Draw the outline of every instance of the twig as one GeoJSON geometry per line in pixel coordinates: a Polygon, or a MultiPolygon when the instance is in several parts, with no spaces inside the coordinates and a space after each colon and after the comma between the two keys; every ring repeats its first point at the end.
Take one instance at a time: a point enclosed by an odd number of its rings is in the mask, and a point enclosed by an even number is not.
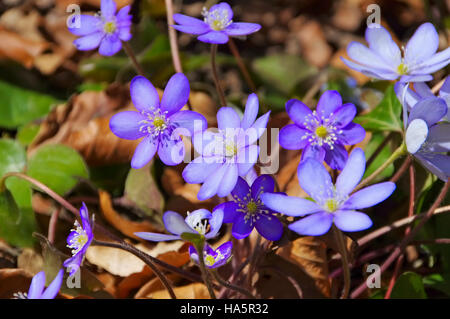
{"type": "Polygon", "coordinates": [[[412,156],[408,155],[402,164],[401,166],[390,180],[391,182],[396,183],[400,178],[406,171],[406,170],[409,166],[412,160],[412,156]]]}
{"type": "Polygon", "coordinates": [[[199,267],[201,271],[202,275],[203,281],[205,284],[210,295],[211,299],[217,299],[210,280],[208,270],[207,272],[206,267],[204,261],[204,242],[201,244],[195,245],[195,248],[197,251],[199,263],[199,267]]]}
{"type": "MultiPolygon", "coordinates": [[[[155,274],[160,280],[167,290],[172,299],[177,299],[172,287],[172,286],[167,278],[158,268],[148,256],[148,255],[144,253],[137,249],[130,249],[131,245],[121,245],[121,248],[131,253],[145,262],[152,270],[155,274]]],[[[99,246],[110,247],[119,248],[115,245],[111,245],[110,243],[106,242],[99,241],[94,239],[91,245],[95,245],[99,246]]]]}
{"type": "Polygon", "coordinates": [[[218,270],[213,270],[212,273],[215,279],[223,286],[229,289],[234,290],[252,299],[256,299],[256,297],[252,295],[249,291],[244,288],[234,285],[229,282],[226,281],[222,278],[220,276],[217,271],[218,270]]]}
{"type": "Polygon", "coordinates": [[[51,244],[54,244],[56,229],[58,219],[61,208],[59,206],[52,214],[49,222],[48,231],[48,239],[51,244]]]}
{"type": "MultiPolygon", "coordinates": [[[[404,237],[399,246],[395,248],[391,254],[381,266],[380,268],[375,271],[374,275],[379,276],[395,261],[409,243],[431,217],[436,209],[441,203],[445,197],[450,184],[449,181],[447,181],[433,204],[422,219],[418,224],[408,235],[404,237]]],[[[351,294],[351,298],[356,298],[368,288],[365,282],[364,282],[354,290],[351,294]]]]}
{"type": "Polygon", "coordinates": [[[216,57],[218,46],[217,44],[212,44],[211,47],[211,60],[212,72],[214,81],[218,95],[220,100],[221,106],[226,106],[226,101],[224,93],[222,88],[221,88],[217,70],[216,61],[216,57]]]}
{"type": "Polygon", "coordinates": [[[244,77],[245,80],[247,84],[252,91],[252,92],[256,92],[256,86],[252,80],[248,71],[244,63],[237,47],[234,41],[230,36],[229,39],[228,43],[230,50],[235,58],[239,68],[244,77]]]}
{"type": "Polygon", "coordinates": [[[122,41],[123,46],[124,50],[132,62],[132,63],[136,70],[139,75],[144,76],[145,74],[145,73],[142,67],[137,60],[137,59],[131,47],[128,42],[124,41],[122,41]]]}
{"type": "Polygon", "coordinates": [[[340,230],[336,227],[333,224],[333,230],[335,238],[338,248],[339,252],[341,255],[342,266],[344,271],[344,287],[342,292],[341,299],[347,299],[350,288],[350,284],[351,278],[349,265],[347,255],[347,249],[344,236],[340,230]]]}

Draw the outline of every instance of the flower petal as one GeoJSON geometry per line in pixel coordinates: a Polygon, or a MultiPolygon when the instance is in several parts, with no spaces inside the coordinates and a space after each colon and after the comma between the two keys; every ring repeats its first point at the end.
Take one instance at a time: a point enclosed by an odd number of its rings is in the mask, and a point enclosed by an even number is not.
{"type": "Polygon", "coordinates": [[[229,21],[232,20],[233,16],[233,12],[229,4],[225,2],[221,2],[219,3],[214,5],[210,7],[209,11],[210,13],[217,10],[221,17],[228,18],[225,20],[229,21]]]}
{"type": "Polygon", "coordinates": [[[333,117],[335,125],[339,127],[344,127],[351,123],[355,116],[357,112],[357,110],[354,104],[350,103],[347,103],[339,107],[335,110],[334,117],[333,117]]]}
{"type": "Polygon", "coordinates": [[[166,229],[171,233],[175,235],[179,235],[185,232],[189,232],[192,233],[193,231],[186,222],[184,218],[179,214],[173,211],[166,211],[163,216],[163,221],[166,229]]]}
{"type": "Polygon", "coordinates": [[[240,128],[240,125],[241,121],[239,116],[235,110],[233,108],[229,107],[221,107],[218,112],[217,115],[218,128],[221,130],[224,130],[232,128],[240,128]]]}
{"type": "Polygon", "coordinates": [[[224,213],[222,210],[215,210],[212,212],[212,216],[209,220],[210,230],[205,236],[206,239],[209,239],[215,237],[218,233],[223,223],[224,213]]]}
{"type": "Polygon", "coordinates": [[[122,43],[120,39],[119,39],[117,35],[106,35],[103,39],[100,44],[99,51],[100,54],[104,56],[111,56],[118,52],[122,47],[122,43]]]}
{"type": "Polygon", "coordinates": [[[436,125],[434,125],[429,129],[428,140],[427,139],[428,149],[434,152],[450,152],[450,123],[446,122],[441,122],[436,125]]]}
{"type": "Polygon", "coordinates": [[[316,110],[319,116],[319,117],[324,116],[326,119],[340,107],[342,106],[342,100],[341,96],[338,91],[332,90],[328,90],[323,93],[320,98],[318,102],[316,110]]]}
{"type": "Polygon", "coordinates": [[[361,209],[373,206],[383,201],[391,195],[394,191],[396,187],[394,183],[390,182],[384,182],[373,185],[367,187],[363,189],[358,191],[350,196],[350,198],[346,201],[342,207],[342,209],[361,209]]]}
{"type": "Polygon", "coordinates": [[[431,173],[435,175],[444,182],[447,182],[448,178],[450,178],[450,156],[446,155],[425,153],[417,152],[415,156],[425,168],[429,170],[431,173]]]}
{"type": "Polygon", "coordinates": [[[45,286],[46,276],[45,278],[45,273],[46,272],[42,271],[38,273],[32,278],[32,280],[29,289],[28,294],[27,292],[28,299],[40,299],[41,297],[42,292],[45,286]]]}
{"type": "Polygon", "coordinates": [[[259,146],[255,145],[250,145],[246,147],[239,150],[237,156],[236,161],[238,165],[238,172],[239,176],[245,176],[255,164],[258,158],[259,154],[259,146]]]}
{"type": "Polygon", "coordinates": [[[367,66],[357,63],[351,61],[342,57],[341,56],[341,60],[350,68],[360,72],[367,76],[372,77],[377,79],[390,80],[395,80],[400,76],[395,72],[390,70],[388,71],[384,69],[381,69],[370,66],[367,66]]]}
{"type": "Polygon", "coordinates": [[[266,129],[270,114],[270,111],[263,115],[254,122],[252,126],[245,130],[244,134],[240,134],[237,143],[238,147],[241,147],[254,144],[263,135],[266,130],[266,129]]]}
{"type": "Polygon", "coordinates": [[[283,233],[283,225],[275,215],[269,216],[261,214],[255,223],[255,227],[260,234],[265,238],[272,241],[276,241],[280,239],[283,233]]]}
{"type": "Polygon", "coordinates": [[[447,105],[444,99],[436,97],[428,97],[430,98],[425,98],[419,101],[411,110],[409,117],[408,122],[412,123],[411,122],[416,119],[421,119],[426,122],[429,127],[434,124],[443,118],[447,112],[447,105]]]}
{"type": "Polygon", "coordinates": [[[308,158],[298,166],[298,169],[297,173],[300,186],[306,191],[306,193],[316,201],[319,202],[324,199],[331,198],[333,195],[333,184],[330,175],[322,164],[316,160],[311,158],[308,158]]]}
{"type": "Polygon", "coordinates": [[[315,145],[307,144],[305,148],[303,149],[302,153],[301,162],[302,162],[308,158],[311,158],[315,159],[320,162],[324,161],[325,157],[325,150],[324,148],[317,145],[315,145]]]}
{"type": "Polygon", "coordinates": [[[174,139],[169,139],[159,143],[158,150],[158,155],[162,162],[168,166],[172,166],[180,164],[183,160],[185,155],[185,147],[182,138],[172,138],[174,139]]]}
{"type": "Polygon", "coordinates": [[[288,196],[283,194],[275,193],[263,193],[260,197],[265,206],[266,206],[270,209],[288,216],[302,216],[318,212],[322,210],[322,208],[312,201],[303,198],[288,196]]]}
{"type": "Polygon", "coordinates": [[[142,125],[141,121],[143,121],[146,119],[143,115],[138,112],[132,111],[125,111],[116,114],[112,117],[109,123],[109,126],[112,132],[117,136],[123,139],[131,140],[135,140],[140,138],[146,135],[146,131],[141,131],[140,128],[142,125]]]}
{"type": "Polygon", "coordinates": [[[352,152],[349,157],[346,164],[342,171],[337,178],[335,186],[336,186],[336,189],[340,195],[348,195],[357,185],[360,181],[365,171],[365,164],[366,164],[364,151],[359,148],[355,148],[352,152]]]}
{"type": "Polygon", "coordinates": [[[244,130],[252,126],[256,119],[258,114],[259,106],[259,102],[258,97],[255,93],[251,93],[248,97],[245,108],[243,119],[242,119],[240,127],[244,129],[244,130]]]}
{"type": "Polygon", "coordinates": [[[201,156],[196,158],[185,167],[182,173],[183,178],[187,183],[194,184],[199,183],[203,183],[209,175],[210,176],[214,172],[222,165],[222,161],[217,161],[211,160],[209,161],[201,156]]]}
{"type": "Polygon", "coordinates": [[[310,131],[301,128],[295,124],[289,124],[284,127],[280,130],[279,137],[279,142],[281,146],[285,149],[292,150],[296,150],[305,148],[308,143],[308,135],[307,135],[310,131]]]}
{"type": "Polygon", "coordinates": [[[47,288],[42,295],[40,299],[54,299],[58,293],[60,289],[63,280],[64,270],[60,269],[56,276],[49,286],[47,288]]]}
{"type": "Polygon", "coordinates": [[[173,17],[175,22],[179,24],[180,25],[172,25],[176,30],[187,33],[194,34],[202,34],[208,32],[210,29],[208,24],[207,24],[203,21],[199,19],[188,16],[181,14],[174,14],[173,17]]]}
{"type": "Polygon", "coordinates": [[[226,173],[228,167],[226,165],[222,164],[206,178],[197,195],[198,200],[205,200],[210,198],[217,194],[220,184],[221,183],[225,173],[226,173]]]}
{"type": "Polygon", "coordinates": [[[303,128],[306,118],[312,114],[312,113],[311,109],[302,102],[296,99],[292,99],[288,101],[287,101],[285,106],[288,114],[292,121],[299,126],[303,128]]]}
{"type": "Polygon", "coordinates": [[[245,214],[241,214],[236,217],[236,218],[233,224],[232,229],[232,235],[237,239],[242,239],[248,237],[252,231],[255,225],[253,223],[252,225],[252,220],[251,218],[247,220],[245,219],[246,215],[245,214]]]}
{"type": "Polygon", "coordinates": [[[224,197],[230,194],[231,192],[234,188],[237,182],[238,176],[238,168],[236,164],[232,163],[228,164],[223,164],[227,166],[227,169],[221,182],[218,189],[217,195],[220,197],[224,197]]]}
{"type": "Polygon", "coordinates": [[[83,51],[92,50],[98,47],[104,36],[105,35],[101,32],[95,32],[79,38],[75,40],[73,42],[77,49],[83,51]]]}
{"type": "Polygon", "coordinates": [[[180,110],[187,103],[189,96],[190,89],[189,82],[186,76],[182,73],[175,73],[169,80],[165,88],[163,96],[161,100],[161,111],[167,111],[169,116],[174,113],[180,110]]]}
{"type": "Polygon", "coordinates": [[[273,177],[271,175],[263,174],[258,177],[253,183],[251,187],[251,194],[254,199],[258,198],[259,194],[267,192],[274,192],[275,188],[275,181],[273,177]]]}
{"type": "Polygon", "coordinates": [[[339,134],[339,140],[345,145],[352,145],[356,144],[360,142],[365,138],[366,132],[362,126],[358,124],[351,122],[345,127],[340,129],[343,131],[339,134]]]}
{"type": "Polygon", "coordinates": [[[332,150],[329,146],[325,146],[326,151],[325,154],[325,162],[333,169],[341,170],[344,168],[346,161],[347,163],[348,154],[346,148],[341,143],[335,142],[332,150]]]}
{"type": "Polygon", "coordinates": [[[132,79],[130,86],[130,92],[131,98],[135,107],[140,111],[145,111],[150,112],[154,108],[159,108],[159,97],[158,93],[156,89],[149,80],[142,76],[137,76],[132,79]]]}
{"type": "Polygon", "coordinates": [[[224,32],[230,36],[241,36],[250,34],[258,31],[261,29],[261,25],[255,23],[235,22],[229,25],[225,30],[224,28],[224,32]]]}
{"type": "Polygon", "coordinates": [[[432,23],[427,22],[421,25],[415,32],[408,42],[405,49],[405,62],[408,64],[414,64],[421,61],[425,60],[433,55],[437,51],[439,43],[439,37],[432,23]]]}
{"type": "Polygon", "coordinates": [[[428,127],[426,122],[421,119],[414,119],[409,125],[406,131],[405,138],[406,146],[409,153],[413,154],[417,152],[426,140],[428,136],[428,127]]]}
{"type": "Polygon", "coordinates": [[[246,201],[250,200],[249,196],[251,193],[251,189],[248,183],[242,177],[238,177],[238,179],[234,188],[232,191],[232,194],[233,198],[236,198],[242,201],[246,201]]]}
{"type": "Polygon", "coordinates": [[[238,214],[241,214],[236,210],[239,209],[239,205],[235,202],[233,201],[229,201],[224,203],[220,204],[213,209],[215,210],[219,210],[219,209],[223,211],[223,223],[233,223],[235,218],[238,214]]]}
{"type": "Polygon", "coordinates": [[[152,136],[147,136],[140,142],[136,148],[131,162],[131,166],[135,169],[138,169],[143,167],[144,166],[152,159],[156,152],[158,147],[158,142],[154,141],[152,136]]]}
{"type": "Polygon", "coordinates": [[[352,232],[361,231],[367,229],[371,227],[373,223],[371,219],[365,214],[357,211],[343,210],[339,210],[334,213],[334,224],[341,230],[347,232],[352,232]]]}
{"type": "MultiPolygon", "coordinates": [[[[170,118],[170,121],[177,124],[181,128],[187,129],[190,135],[188,136],[193,136],[194,133],[201,132],[207,128],[207,122],[204,116],[200,113],[188,110],[185,110],[174,113],[170,118]]],[[[182,131],[183,135],[188,135],[184,133],[182,131]]]]}
{"type": "Polygon", "coordinates": [[[101,0],[101,11],[102,17],[103,17],[108,20],[115,15],[116,9],[116,4],[114,0],[101,0]]]}
{"type": "Polygon", "coordinates": [[[315,236],[319,236],[327,233],[331,226],[333,221],[333,215],[329,213],[324,212],[321,212],[305,217],[300,220],[293,223],[288,226],[288,228],[297,233],[301,235],[315,236]]]}
{"type": "Polygon", "coordinates": [[[228,35],[221,31],[211,31],[209,32],[199,36],[197,39],[203,42],[215,44],[223,44],[228,42],[228,35]]]}
{"type": "Polygon", "coordinates": [[[83,15],[75,16],[74,14],[72,22],[71,20],[69,24],[73,26],[72,27],[68,27],[68,30],[73,34],[79,36],[83,36],[100,31],[101,31],[101,21],[99,17],[90,15],[83,15]]]}
{"type": "Polygon", "coordinates": [[[386,61],[382,58],[376,53],[362,44],[358,42],[352,42],[348,45],[347,50],[348,56],[355,61],[363,66],[380,70],[387,72],[396,72],[396,67],[397,69],[398,64],[389,64],[390,61],[386,61]]]}
{"type": "Polygon", "coordinates": [[[370,49],[377,53],[388,64],[393,66],[401,64],[401,52],[398,46],[392,38],[389,32],[385,28],[380,25],[372,25],[366,29],[365,36],[367,42],[368,42],[370,49]]]}
{"type": "Polygon", "coordinates": [[[145,240],[158,242],[162,241],[166,241],[177,240],[181,239],[180,236],[174,235],[170,235],[157,233],[145,232],[135,232],[134,235],[145,240]]]}

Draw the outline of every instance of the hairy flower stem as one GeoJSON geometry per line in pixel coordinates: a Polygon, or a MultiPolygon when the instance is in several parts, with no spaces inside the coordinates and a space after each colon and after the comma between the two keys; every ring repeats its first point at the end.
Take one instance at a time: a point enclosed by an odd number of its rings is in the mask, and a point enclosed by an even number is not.
{"type": "Polygon", "coordinates": [[[199,265],[202,275],[203,280],[205,284],[210,295],[211,299],[217,299],[210,280],[209,275],[204,262],[204,253],[203,255],[204,249],[204,241],[199,242],[195,243],[195,247],[198,253],[199,265]]]}
{"type": "Polygon", "coordinates": [[[256,297],[252,295],[249,291],[244,288],[234,285],[226,281],[222,278],[221,278],[216,269],[211,270],[211,271],[214,277],[217,281],[220,284],[225,287],[229,289],[234,290],[252,299],[256,299],[256,297]]]}
{"type": "MultiPolygon", "coordinates": [[[[145,262],[160,280],[167,290],[172,299],[177,299],[172,287],[172,286],[167,278],[158,268],[148,256],[147,254],[141,252],[140,250],[136,249],[130,245],[121,245],[121,248],[131,253],[139,258],[145,262]]],[[[117,246],[111,245],[107,242],[98,241],[93,239],[92,245],[111,247],[117,248],[117,246]]]]}
{"type": "Polygon", "coordinates": [[[359,190],[368,184],[374,179],[378,176],[391,164],[397,159],[402,156],[406,154],[407,154],[406,145],[405,143],[402,143],[392,154],[388,159],[369,176],[362,181],[357,185],[353,191],[353,193],[359,190]]]}
{"type": "MultiPolygon", "coordinates": [[[[409,199],[408,218],[414,215],[415,190],[415,173],[413,163],[411,163],[409,167],[410,185],[410,195],[409,199]]],[[[404,260],[404,254],[401,254],[397,260],[394,270],[394,272],[391,279],[386,293],[384,299],[389,299],[395,284],[398,273],[399,273],[404,260]]],[[[409,234],[411,230],[411,224],[405,230],[405,237],[409,234]]]]}
{"type": "Polygon", "coordinates": [[[221,106],[226,106],[226,101],[225,96],[223,90],[220,85],[217,69],[216,62],[216,57],[218,46],[217,44],[212,44],[211,47],[211,62],[213,78],[220,101],[221,106]]]}
{"type": "Polygon", "coordinates": [[[333,225],[333,230],[336,242],[337,243],[339,252],[341,255],[342,266],[344,271],[344,287],[340,298],[345,300],[348,296],[350,288],[351,277],[350,272],[347,253],[347,249],[344,235],[343,234],[338,228],[333,225]]]}
{"type": "MultiPolygon", "coordinates": [[[[381,266],[381,267],[372,274],[375,276],[381,276],[382,273],[387,270],[390,265],[401,255],[406,247],[414,238],[427,221],[433,216],[434,212],[438,207],[444,199],[447,193],[450,183],[450,177],[441,190],[441,191],[436,199],[425,215],[415,228],[406,236],[403,239],[400,243],[389,256],[381,266]]],[[[354,290],[351,294],[351,298],[356,298],[368,288],[366,282],[364,282],[354,290]]]]}
{"type": "Polygon", "coordinates": [[[144,76],[145,73],[143,68],[142,67],[139,63],[130,45],[126,41],[122,41],[123,46],[124,50],[130,59],[134,67],[139,75],[144,76]]]}

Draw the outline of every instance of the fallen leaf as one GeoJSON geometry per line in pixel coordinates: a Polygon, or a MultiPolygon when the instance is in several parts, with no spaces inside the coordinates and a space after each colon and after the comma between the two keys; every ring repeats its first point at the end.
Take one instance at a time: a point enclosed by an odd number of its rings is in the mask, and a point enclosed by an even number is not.
{"type": "MultiPolygon", "coordinates": [[[[210,299],[210,297],[206,286],[202,283],[194,283],[185,286],[177,287],[173,289],[176,296],[181,299],[210,299]]],[[[170,299],[169,293],[165,290],[160,290],[152,292],[145,296],[145,298],[158,299],[170,299]]]]}
{"type": "Polygon", "coordinates": [[[18,293],[20,292],[24,293],[28,292],[31,282],[32,278],[32,274],[22,269],[10,269],[4,268],[6,269],[0,269],[0,299],[10,299],[14,297],[14,293],[18,293]]]}
{"type": "Polygon", "coordinates": [[[18,255],[17,264],[18,268],[24,269],[26,271],[34,275],[41,271],[43,268],[44,262],[42,256],[35,251],[34,249],[28,248],[24,248],[19,256],[18,255]]]}

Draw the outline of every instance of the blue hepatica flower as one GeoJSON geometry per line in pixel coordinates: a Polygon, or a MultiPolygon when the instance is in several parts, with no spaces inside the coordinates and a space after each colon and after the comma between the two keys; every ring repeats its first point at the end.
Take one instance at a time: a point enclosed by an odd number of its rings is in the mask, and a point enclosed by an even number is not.
{"type": "Polygon", "coordinates": [[[258,24],[252,23],[232,22],[233,12],[230,6],[224,2],[214,5],[208,10],[204,8],[202,13],[204,21],[181,14],[174,14],[173,17],[175,21],[179,25],[173,25],[174,28],[179,31],[191,34],[198,35],[198,40],[208,43],[221,44],[228,42],[229,36],[244,36],[258,31],[262,27],[258,24]]]}
{"type": "Polygon", "coordinates": [[[203,183],[199,191],[197,196],[199,200],[205,200],[212,197],[216,194],[221,197],[229,195],[234,188],[238,180],[238,176],[245,176],[255,164],[259,155],[259,147],[255,144],[264,132],[266,128],[270,112],[267,113],[257,119],[259,104],[256,94],[252,94],[248,97],[242,121],[236,111],[230,107],[223,107],[217,112],[218,132],[213,132],[209,130],[194,135],[193,142],[194,148],[200,155],[187,165],[182,174],[185,181],[192,184],[199,183],[203,183]]]}
{"type": "MultiPolygon", "coordinates": [[[[208,244],[205,244],[204,251],[204,260],[206,267],[212,269],[220,267],[224,265],[228,262],[232,255],[232,247],[233,245],[231,241],[227,241],[215,250],[211,248],[208,244]]],[[[197,251],[194,246],[190,245],[189,248],[189,253],[192,260],[197,264],[199,264],[199,257],[197,251]]]]}
{"type": "Polygon", "coordinates": [[[280,145],[284,148],[294,150],[303,149],[302,156],[302,161],[310,157],[314,158],[321,162],[325,161],[331,168],[341,170],[345,165],[348,155],[344,145],[352,145],[361,142],[365,136],[365,130],[358,124],[352,122],[357,112],[356,108],[352,103],[342,104],[342,99],[338,91],[329,90],[324,92],[320,98],[315,111],[311,111],[310,108],[300,101],[295,99],[289,100],[286,104],[286,108],[287,112],[294,123],[286,126],[280,131],[279,140],[280,145]]]}
{"type": "Polygon", "coordinates": [[[165,89],[161,102],[157,90],[144,76],[137,76],[131,81],[130,88],[131,99],[138,111],[124,111],[113,116],[110,121],[110,129],[118,137],[129,140],[144,138],[137,147],[131,162],[131,166],[136,169],[143,167],[150,161],[157,151],[162,162],[167,165],[177,165],[183,161],[185,154],[185,147],[180,135],[191,135],[196,131],[203,131],[207,126],[206,119],[199,113],[187,110],[179,111],[188,101],[190,89],[188,80],[184,74],[178,73],[171,77],[165,89]]]}
{"type": "Polygon", "coordinates": [[[364,230],[372,226],[372,221],[367,215],[357,210],[373,206],[383,201],[392,194],[395,189],[395,184],[390,181],[369,186],[358,191],[351,195],[350,194],[362,178],[365,170],[365,159],[364,152],[357,147],[350,155],[344,168],[333,185],[330,175],[322,164],[315,159],[309,158],[299,165],[298,170],[299,184],[314,201],[280,194],[263,193],[260,197],[268,208],[290,216],[308,216],[289,225],[290,229],[302,235],[318,236],[327,233],[333,223],[342,231],[351,232],[364,230]]]}
{"type": "Polygon", "coordinates": [[[371,77],[387,80],[395,80],[399,78],[401,82],[419,82],[432,80],[431,72],[432,73],[446,66],[450,61],[450,47],[438,53],[439,37],[434,27],[431,23],[424,23],[418,28],[405,47],[403,57],[399,48],[385,28],[377,24],[371,24],[366,30],[365,36],[369,46],[369,48],[358,42],[351,42],[346,49],[349,56],[354,62],[341,57],[345,64],[349,67],[371,77]]]}
{"type": "Polygon", "coordinates": [[[150,241],[165,241],[182,239],[181,234],[186,233],[199,234],[205,237],[205,239],[209,239],[215,237],[220,229],[223,219],[223,212],[220,210],[214,210],[212,213],[205,209],[199,209],[189,213],[188,211],[188,215],[185,219],[178,213],[171,211],[164,212],[163,221],[166,228],[173,235],[145,232],[138,232],[134,234],[143,239],[150,241]]]}
{"type": "MultiPolygon", "coordinates": [[[[431,98],[435,97],[435,96],[425,82],[417,82],[413,83],[414,90],[410,89],[409,85],[405,83],[397,82],[394,87],[396,94],[399,100],[403,102],[407,107],[408,112],[420,101],[427,98],[431,98]],[[406,85],[408,87],[405,92],[406,85]]],[[[438,96],[443,99],[444,99],[448,109],[450,106],[450,77],[447,77],[442,86],[439,92],[438,96]]],[[[450,112],[447,111],[446,115],[441,119],[450,122],[450,112]]]]}
{"type": "Polygon", "coordinates": [[[233,223],[232,233],[235,238],[240,239],[249,236],[254,227],[265,238],[269,240],[275,241],[281,238],[283,231],[283,226],[276,216],[276,213],[264,205],[261,199],[261,195],[265,193],[273,193],[275,186],[274,179],[269,175],[260,175],[253,183],[251,188],[243,178],[239,177],[236,185],[232,192],[233,201],[224,202],[215,208],[224,210],[224,223],[233,223]]]}
{"type": "Polygon", "coordinates": [[[129,41],[132,36],[130,32],[132,15],[129,15],[130,6],[125,6],[116,13],[116,3],[112,0],[101,0],[101,14],[96,16],[88,15],[73,16],[68,29],[73,34],[81,37],[75,40],[74,43],[78,50],[92,50],[99,47],[99,54],[106,56],[111,56],[118,52],[122,47],[122,41],[129,41]]]}
{"type": "Polygon", "coordinates": [[[37,273],[33,278],[31,284],[29,288],[28,293],[23,293],[21,292],[13,294],[15,299],[54,299],[58,293],[60,289],[63,280],[64,270],[60,269],[58,273],[54,279],[46,289],[45,288],[46,277],[44,271],[37,273]]]}
{"type": "Polygon", "coordinates": [[[82,223],[82,225],[80,225],[77,219],[74,224],[74,229],[72,229],[67,239],[67,247],[72,249],[72,257],[63,262],[64,267],[70,267],[70,276],[74,275],[78,270],[83,260],[87,250],[93,239],[94,238],[92,225],[94,224],[93,220],[94,219],[90,220],[88,210],[84,202],[79,210],[82,223]]]}
{"type": "Polygon", "coordinates": [[[445,154],[450,151],[450,122],[444,122],[436,123],[443,118],[448,111],[447,105],[444,99],[436,97],[428,97],[421,100],[412,107],[409,117],[405,137],[406,146],[409,153],[413,155],[423,166],[442,180],[446,182],[450,176],[450,156],[445,154]]]}

